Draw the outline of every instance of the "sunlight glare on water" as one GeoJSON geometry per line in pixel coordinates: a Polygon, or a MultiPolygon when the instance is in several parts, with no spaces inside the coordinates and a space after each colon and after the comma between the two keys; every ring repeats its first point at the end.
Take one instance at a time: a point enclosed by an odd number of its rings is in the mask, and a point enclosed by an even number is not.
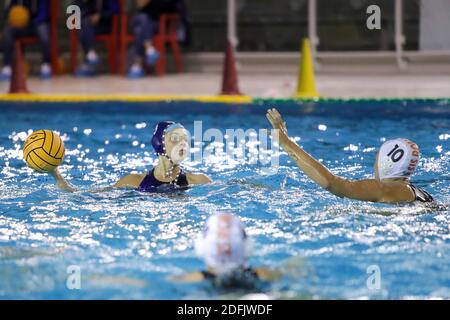
{"type": "MultiPolygon", "coordinates": [[[[448,105],[435,105],[443,113],[437,116],[420,111],[421,106],[407,106],[417,112],[407,114],[392,105],[377,104],[377,111],[370,105],[356,107],[350,105],[303,107],[296,105],[279,107],[288,125],[289,134],[310,153],[337,174],[354,180],[373,176],[373,162],[379,146],[387,139],[403,137],[413,140],[421,147],[422,158],[412,182],[431,193],[440,205],[433,207],[418,204],[392,205],[367,203],[339,198],[320,188],[301,172],[285,153],[281,151],[279,167],[269,170],[261,164],[238,161],[225,151],[226,144],[219,141],[193,145],[191,152],[202,150],[207,154],[201,161],[186,161],[185,170],[207,173],[214,182],[182,192],[146,194],[131,190],[115,190],[93,193],[87,191],[113,185],[122,175],[147,171],[157,162],[150,143],[154,124],[163,120],[181,121],[192,134],[194,121],[202,120],[203,130],[214,127],[222,132],[231,128],[253,129],[270,128],[264,114],[268,106],[192,106],[193,111],[187,115],[188,104],[174,103],[151,106],[63,106],[47,106],[5,105],[0,126],[0,298],[166,299],[226,297],[230,295],[205,284],[175,284],[167,280],[167,276],[203,269],[203,262],[195,257],[193,241],[209,215],[218,211],[230,211],[240,216],[255,244],[250,264],[283,270],[284,277],[262,289],[272,298],[450,298],[449,168],[450,160],[450,126],[448,105]],[[23,163],[22,146],[28,134],[37,129],[50,129],[59,132],[66,146],[66,157],[60,171],[81,191],[70,193],[59,191],[50,176],[34,172],[23,163]],[[81,290],[69,290],[66,285],[69,266],[80,266],[82,283],[81,290]],[[368,268],[373,264],[381,269],[382,287],[376,291],[367,288],[368,268]],[[345,107],[358,114],[352,116],[344,112],[345,107]]],[[[246,149],[235,152],[255,153],[259,143],[246,142],[246,149]]]]}

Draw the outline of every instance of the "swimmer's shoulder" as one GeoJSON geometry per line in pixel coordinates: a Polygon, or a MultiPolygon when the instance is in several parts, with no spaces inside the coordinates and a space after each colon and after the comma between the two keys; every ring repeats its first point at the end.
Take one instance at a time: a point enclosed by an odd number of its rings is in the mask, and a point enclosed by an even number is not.
{"type": "Polygon", "coordinates": [[[383,197],[382,202],[391,202],[389,203],[398,202],[412,202],[417,200],[416,193],[411,184],[404,182],[388,182],[390,181],[384,182],[384,181],[380,183],[382,183],[383,187],[383,197]]]}
{"type": "Polygon", "coordinates": [[[206,279],[204,272],[198,271],[197,272],[193,272],[180,275],[170,276],[168,279],[173,282],[182,282],[191,283],[200,282],[206,279]]]}
{"type": "MultiPolygon", "coordinates": [[[[178,182],[183,181],[182,184],[191,185],[195,185],[211,183],[212,181],[208,176],[202,173],[195,173],[187,172],[183,170],[180,168],[178,168],[179,172],[178,182]]],[[[171,181],[166,178],[161,176],[155,171],[155,177],[158,181],[162,181],[169,182],[171,181]]],[[[146,176],[144,174],[144,176],[142,179],[146,176]]]]}
{"type": "Polygon", "coordinates": [[[206,174],[200,173],[192,173],[186,172],[186,178],[189,185],[202,184],[207,184],[212,182],[212,180],[206,174]]]}
{"type": "Polygon", "coordinates": [[[274,281],[282,277],[282,275],[281,271],[273,269],[261,268],[255,268],[251,270],[256,274],[259,279],[266,281],[274,281]]]}
{"type": "Polygon", "coordinates": [[[334,175],[332,182],[327,190],[339,197],[345,197],[347,198],[365,201],[378,202],[382,200],[384,187],[380,181],[375,179],[352,180],[348,180],[334,175]]]}
{"type": "Polygon", "coordinates": [[[408,183],[409,188],[411,189],[414,194],[416,202],[417,201],[427,203],[435,203],[435,201],[432,195],[425,190],[421,188],[417,187],[410,183],[409,185],[408,183]]]}
{"type": "Polygon", "coordinates": [[[349,181],[345,183],[343,188],[339,191],[346,191],[340,194],[336,193],[334,194],[341,196],[346,196],[353,199],[363,200],[375,202],[391,203],[412,202],[416,201],[425,202],[434,202],[433,196],[423,189],[416,187],[407,180],[391,180],[387,179],[383,180],[373,179],[364,179],[366,180],[349,181]]]}
{"type": "Polygon", "coordinates": [[[130,187],[134,188],[139,186],[144,178],[145,178],[147,174],[143,173],[144,174],[129,174],[121,178],[114,186],[115,187],[119,188],[126,187],[130,187]]]}
{"type": "Polygon", "coordinates": [[[386,180],[380,181],[373,178],[374,184],[378,184],[380,192],[378,202],[392,203],[405,202],[412,202],[417,200],[416,192],[413,186],[409,182],[403,181],[394,181],[386,180]]]}
{"type": "Polygon", "coordinates": [[[384,202],[388,203],[403,202],[410,202],[415,200],[415,195],[413,191],[406,182],[396,181],[381,181],[377,179],[349,180],[340,179],[339,183],[334,185],[337,187],[332,187],[330,191],[336,195],[342,197],[347,197],[352,199],[376,202],[384,202]]]}
{"type": "MultiPolygon", "coordinates": [[[[180,275],[170,276],[169,280],[173,282],[182,282],[191,283],[200,282],[209,279],[213,279],[217,276],[215,274],[207,271],[197,271],[180,275]]],[[[248,274],[248,273],[252,274],[261,280],[266,281],[274,281],[282,277],[281,271],[272,269],[264,268],[249,268],[245,269],[243,274],[248,274]]]]}

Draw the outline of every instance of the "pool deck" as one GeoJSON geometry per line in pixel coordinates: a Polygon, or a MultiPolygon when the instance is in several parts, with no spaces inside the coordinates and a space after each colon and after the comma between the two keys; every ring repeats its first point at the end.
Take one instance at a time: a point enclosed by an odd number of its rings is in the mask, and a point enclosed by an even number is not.
{"type": "MultiPolygon", "coordinates": [[[[316,87],[322,98],[337,99],[366,99],[439,98],[450,99],[450,52],[441,52],[424,54],[416,52],[404,52],[408,62],[406,69],[400,70],[397,65],[394,52],[318,52],[316,64],[316,87]]],[[[223,62],[223,53],[188,53],[183,56],[183,62],[186,72],[179,74],[173,72],[173,61],[169,59],[167,75],[160,77],[151,74],[140,80],[131,80],[123,76],[109,74],[106,65],[100,65],[101,75],[90,78],[76,78],[67,73],[49,80],[42,80],[34,76],[28,79],[28,88],[34,95],[18,98],[28,100],[72,100],[77,101],[95,98],[97,100],[117,99],[134,101],[139,100],[146,101],[180,99],[195,97],[202,101],[216,99],[221,89],[223,62]]],[[[297,84],[299,57],[298,52],[237,52],[236,58],[240,90],[245,97],[220,97],[219,101],[237,102],[242,101],[249,101],[253,98],[266,98],[289,99],[294,96],[297,84]]],[[[34,75],[39,69],[39,56],[30,52],[26,57],[34,75]]],[[[9,82],[0,82],[0,100],[8,100],[9,82]]],[[[67,68],[68,56],[63,56],[67,68]]]]}
{"type": "MultiPolygon", "coordinates": [[[[130,80],[121,76],[102,75],[91,78],[77,78],[67,75],[56,77],[50,80],[44,80],[34,77],[28,78],[28,88],[33,94],[42,95],[44,100],[50,96],[64,96],[68,98],[83,98],[95,96],[105,99],[113,99],[119,97],[129,98],[133,100],[140,98],[146,98],[158,100],[177,99],[183,99],[190,96],[215,97],[220,93],[222,78],[221,73],[204,72],[196,73],[170,74],[160,77],[150,75],[142,79],[136,80],[130,80]]],[[[366,74],[340,73],[317,73],[316,78],[317,88],[322,97],[329,98],[440,98],[450,98],[450,74],[442,74],[418,73],[366,74]]],[[[295,92],[297,77],[295,69],[291,74],[267,73],[243,73],[239,75],[239,86],[243,94],[250,97],[273,98],[291,98],[295,92]]],[[[0,82],[0,93],[7,93],[9,89],[9,83],[0,82]]],[[[0,100],[8,97],[0,94],[0,100]]]]}

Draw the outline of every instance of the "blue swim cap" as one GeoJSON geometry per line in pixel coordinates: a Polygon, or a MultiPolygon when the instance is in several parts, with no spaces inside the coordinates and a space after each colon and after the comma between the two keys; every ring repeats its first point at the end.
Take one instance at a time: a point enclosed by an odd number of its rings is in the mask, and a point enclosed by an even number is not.
{"type": "Polygon", "coordinates": [[[164,143],[164,138],[165,134],[177,128],[181,128],[186,129],[179,123],[178,123],[171,121],[162,121],[157,124],[155,128],[151,142],[153,147],[158,155],[163,155],[166,153],[164,143]]]}

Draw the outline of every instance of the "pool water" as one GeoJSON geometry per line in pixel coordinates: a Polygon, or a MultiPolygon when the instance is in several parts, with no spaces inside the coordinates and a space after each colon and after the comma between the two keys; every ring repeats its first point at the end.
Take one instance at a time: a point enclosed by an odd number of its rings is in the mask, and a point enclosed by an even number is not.
{"type": "MultiPolygon", "coordinates": [[[[367,101],[359,102],[281,103],[277,105],[262,102],[248,105],[212,104],[177,102],[143,104],[109,103],[1,103],[0,130],[0,298],[109,299],[199,299],[236,298],[249,293],[262,292],[274,299],[367,299],[450,298],[450,187],[450,104],[444,101],[367,101]],[[186,161],[185,170],[204,172],[214,180],[212,184],[192,188],[182,193],[146,194],[131,190],[115,190],[91,194],[88,189],[109,186],[125,174],[149,170],[156,159],[149,142],[155,123],[164,120],[180,121],[193,133],[195,121],[202,121],[203,130],[214,128],[221,130],[236,128],[249,129],[270,128],[264,110],[277,106],[287,122],[289,133],[310,153],[319,159],[335,173],[353,179],[372,177],[374,159],[377,149],[386,139],[405,137],[415,141],[421,148],[422,158],[412,181],[432,194],[439,205],[430,207],[419,203],[401,205],[375,204],[339,198],[321,189],[301,172],[284,152],[280,154],[278,170],[267,170],[266,164],[234,161],[224,152],[205,155],[201,161],[186,161]],[[168,276],[204,269],[204,265],[195,255],[192,242],[209,215],[217,211],[230,211],[240,216],[255,244],[250,265],[281,269],[283,277],[256,290],[224,290],[207,283],[181,284],[169,282],[168,276]],[[46,128],[58,131],[65,141],[66,157],[60,171],[81,191],[69,193],[58,190],[50,176],[33,172],[23,162],[21,148],[28,131],[46,128]]],[[[204,143],[193,148],[212,146],[221,146],[220,142],[204,143]]]]}

